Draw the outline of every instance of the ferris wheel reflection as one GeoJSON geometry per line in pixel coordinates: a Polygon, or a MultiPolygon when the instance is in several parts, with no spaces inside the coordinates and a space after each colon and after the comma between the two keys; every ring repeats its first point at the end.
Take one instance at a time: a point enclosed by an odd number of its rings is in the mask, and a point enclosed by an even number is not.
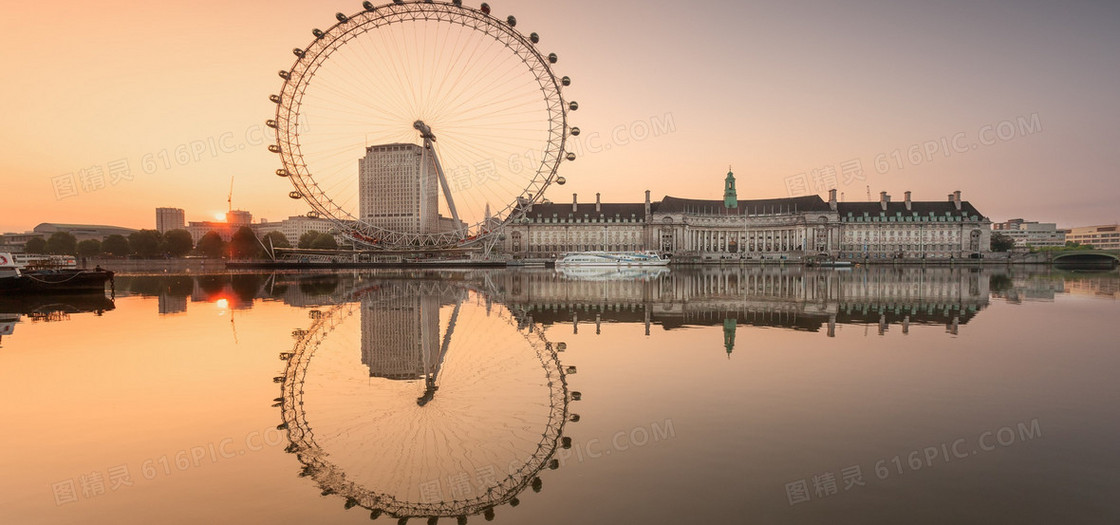
{"type": "Polygon", "coordinates": [[[415,517],[454,518],[462,523],[475,514],[491,520],[498,506],[518,504],[517,496],[526,488],[541,491],[540,471],[558,468],[557,449],[570,447],[571,440],[562,436],[565,423],[579,419],[568,411],[569,401],[580,395],[570,391],[556,349],[532,323],[471,285],[438,280],[383,280],[364,283],[350,301],[313,313],[311,327],[294,331],[296,345],[280,356],[288,362],[281,382],[281,413],[290,444],[287,448],[302,464],[300,475],[313,477],[324,494],[342,496],[345,508],[363,507],[374,517],[385,514],[404,520],[415,517]]]}

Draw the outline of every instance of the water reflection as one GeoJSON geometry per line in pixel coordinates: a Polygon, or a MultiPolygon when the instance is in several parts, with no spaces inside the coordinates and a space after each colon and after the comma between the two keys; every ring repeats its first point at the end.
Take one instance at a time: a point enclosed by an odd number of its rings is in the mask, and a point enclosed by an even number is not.
{"type": "Polygon", "coordinates": [[[45,295],[17,295],[0,297],[0,344],[5,336],[12,336],[18,323],[22,322],[25,315],[30,322],[56,322],[69,320],[73,314],[92,313],[98,316],[115,308],[115,302],[103,294],[64,294],[58,295],[49,294],[45,295]]]}
{"type": "MultiPolygon", "coordinates": [[[[632,322],[666,329],[693,326],[723,325],[729,334],[724,346],[734,347],[734,329],[740,325],[776,327],[836,335],[836,324],[865,324],[881,335],[895,327],[907,334],[911,325],[941,325],[948,334],[956,334],[995,298],[1014,303],[1035,300],[1053,300],[1056,295],[1071,294],[1120,299],[1120,274],[1115,271],[1092,273],[1063,272],[1044,267],[980,268],[871,266],[842,271],[793,267],[769,267],[637,270],[587,269],[501,271],[489,270],[380,272],[372,275],[391,278],[448,280],[487,290],[491,300],[498,300],[544,325],[571,324],[573,332],[593,324],[597,332],[602,322],[632,322]]],[[[225,301],[231,310],[251,308],[254,301],[277,300],[296,307],[317,307],[345,302],[372,274],[349,272],[324,274],[243,274],[119,277],[117,286],[123,294],[158,295],[160,314],[182,313],[190,303],[225,301]]],[[[420,305],[400,303],[401,312],[418,309],[420,305]]],[[[427,341],[430,352],[439,344],[427,341]]]]}
{"type": "Polygon", "coordinates": [[[560,466],[554,456],[558,448],[571,445],[561,434],[569,418],[567,381],[555,349],[534,326],[526,325],[515,312],[491,300],[491,290],[480,288],[485,279],[473,283],[432,279],[362,279],[344,301],[326,310],[312,310],[310,327],[295,331],[295,348],[280,355],[287,363],[284,375],[274,379],[281,383],[282,396],[278,400],[290,444],[287,449],[304,465],[300,475],[314,478],[324,494],[342,497],[346,508],[363,507],[374,517],[382,513],[403,519],[414,517],[457,517],[461,523],[474,514],[493,519],[496,507],[519,504],[517,496],[526,488],[541,491],[540,471],[560,466]]]}

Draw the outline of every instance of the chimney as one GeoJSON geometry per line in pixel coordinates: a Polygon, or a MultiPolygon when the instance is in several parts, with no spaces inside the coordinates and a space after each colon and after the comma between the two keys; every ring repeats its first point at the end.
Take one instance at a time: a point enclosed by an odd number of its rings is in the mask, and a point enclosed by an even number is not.
{"type": "Polygon", "coordinates": [[[829,206],[832,211],[837,211],[837,189],[829,189],[829,206]]]}
{"type": "Polygon", "coordinates": [[[911,211],[912,209],[911,191],[906,191],[904,192],[904,196],[905,206],[907,211],[911,211]]]}
{"type": "Polygon", "coordinates": [[[645,194],[644,211],[647,222],[650,218],[651,202],[650,197],[651,193],[650,190],[645,190],[645,194]]]}
{"type": "Polygon", "coordinates": [[[575,194],[574,192],[573,195],[572,212],[575,213],[577,212],[577,205],[578,201],[576,192],[575,194]]]}
{"type": "Polygon", "coordinates": [[[886,191],[881,191],[880,196],[880,203],[882,211],[886,211],[890,198],[886,191]]]}
{"type": "Polygon", "coordinates": [[[601,213],[600,193],[597,192],[596,195],[595,207],[595,211],[597,214],[601,213]]]}
{"type": "Polygon", "coordinates": [[[952,200],[957,211],[961,210],[961,191],[957,189],[952,195],[953,199],[952,200]]]}

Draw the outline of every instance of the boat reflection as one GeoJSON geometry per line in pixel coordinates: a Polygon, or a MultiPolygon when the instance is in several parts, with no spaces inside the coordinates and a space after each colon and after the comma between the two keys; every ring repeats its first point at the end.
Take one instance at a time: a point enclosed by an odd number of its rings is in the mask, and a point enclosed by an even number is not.
{"type": "Polygon", "coordinates": [[[56,322],[68,320],[73,314],[92,313],[99,316],[115,308],[114,300],[106,296],[104,292],[88,294],[59,294],[0,296],[0,343],[3,336],[13,336],[16,325],[26,316],[29,322],[56,322]]]}
{"type": "Polygon", "coordinates": [[[338,495],[347,507],[369,509],[372,519],[384,513],[398,519],[454,517],[461,522],[476,514],[492,519],[498,506],[519,504],[518,495],[527,488],[542,490],[541,470],[559,468],[556,451],[572,443],[562,436],[565,424],[578,418],[568,412],[568,398],[580,395],[570,391],[556,349],[537,328],[524,323],[515,312],[492,299],[494,282],[483,279],[467,281],[417,278],[371,278],[358,281],[346,300],[325,310],[311,310],[309,328],[294,331],[295,346],[279,356],[287,362],[284,375],[273,379],[281,385],[281,397],[276,398],[290,443],[286,450],[296,455],[303,468],[299,475],[314,478],[324,495],[338,495]]]}

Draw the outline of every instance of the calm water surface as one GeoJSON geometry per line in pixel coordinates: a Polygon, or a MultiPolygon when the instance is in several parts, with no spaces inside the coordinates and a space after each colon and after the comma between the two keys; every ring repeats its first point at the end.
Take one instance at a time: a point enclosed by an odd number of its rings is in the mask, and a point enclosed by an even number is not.
{"type": "Polygon", "coordinates": [[[3,523],[362,523],[366,522],[455,523],[1114,523],[1120,520],[1118,344],[1120,275],[1027,269],[875,268],[846,271],[766,268],[618,272],[488,271],[120,276],[114,300],[92,297],[0,298],[0,417],[0,505],[3,523]]]}

